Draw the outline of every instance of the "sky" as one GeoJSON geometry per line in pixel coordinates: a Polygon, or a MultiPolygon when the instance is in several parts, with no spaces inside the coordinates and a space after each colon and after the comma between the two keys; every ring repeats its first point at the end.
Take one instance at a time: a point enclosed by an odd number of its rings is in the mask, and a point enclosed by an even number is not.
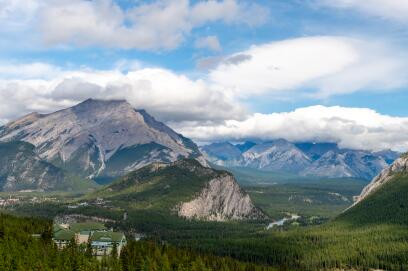
{"type": "Polygon", "coordinates": [[[88,98],[109,99],[125,99],[136,108],[142,108],[177,131],[199,143],[220,141],[267,140],[282,138],[297,142],[336,142],[342,147],[374,150],[391,149],[401,151],[408,151],[408,0],[247,0],[225,0],[209,1],[187,0],[0,0],[0,125],[32,112],[47,113],[76,104],[88,98]]]}

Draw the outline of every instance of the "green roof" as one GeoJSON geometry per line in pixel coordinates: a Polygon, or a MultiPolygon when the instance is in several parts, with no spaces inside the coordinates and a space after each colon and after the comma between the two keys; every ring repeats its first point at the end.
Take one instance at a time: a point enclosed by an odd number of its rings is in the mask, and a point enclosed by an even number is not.
{"type": "Polygon", "coordinates": [[[58,224],[55,224],[54,222],[53,227],[53,232],[56,232],[60,230],[65,229],[58,224]]]}
{"type": "Polygon", "coordinates": [[[91,222],[87,223],[79,223],[71,224],[70,226],[70,230],[74,232],[92,231],[101,230],[106,230],[106,227],[101,223],[96,223],[91,222]]]}
{"type": "Polygon", "coordinates": [[[91,239],[92,241],[109,242],[111,241],[116,242],[120,242],[124,236],[125,235],[121,232],[96,232],[92,235],[91,239]]]}
{"type": "Polygon", "coordinates": [[[62,229],[59,230],[54,232],[53,237],[55,240],[68,241],[74,238],[75,237],[75,233],[73,231],[62,229]]]}

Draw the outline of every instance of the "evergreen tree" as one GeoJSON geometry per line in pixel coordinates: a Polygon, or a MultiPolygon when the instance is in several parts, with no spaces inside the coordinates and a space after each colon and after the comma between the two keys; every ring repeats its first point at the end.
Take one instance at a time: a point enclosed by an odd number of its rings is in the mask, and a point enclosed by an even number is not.
{"type": "Polygon", "coordinates": [[[91,233],[90,231],[88,238],[86,246],[85,255],[88,258],[92,258],[93,256],[92,239],[91,233]]]}

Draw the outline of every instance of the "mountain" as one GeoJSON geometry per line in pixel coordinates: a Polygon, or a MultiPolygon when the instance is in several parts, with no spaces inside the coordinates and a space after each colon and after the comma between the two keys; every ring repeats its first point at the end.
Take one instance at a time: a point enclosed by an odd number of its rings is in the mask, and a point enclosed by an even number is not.
{"type": "Polygon", "coordinates": [[[255,207],[250,198],[239,186],[231,173],[205,167],[195,160],[191,159],[184,159],[168,164],[154,163],[126,175],[105,188],[93,194],[90,198],[103,197],[121,206],[126,206],[131,209],[153,210],[176,214],[187,219],[198,219],[216,221],[250,219],[257,219],[264,218],[263,213],[255,207]]]}
{"type": "Polygon", "coordinates": [[[241,152],[241,153],[245,152],[251,148],[256,145],[256,143],[249,141],[248,141],[244,142],[245,143],[235,145],[241,152]]]}
{"type": "Polygon", "coordinates": [[[0,128],[0,141],[4,142],[21,141],[27,142],[35,146],[35,152],[41,158],[66,171],[74,173],[82,177],[111,177],[122,176],[131,171],[153,162],[172,162],[182,158],[196,158],[204,161],[198,148],[191,140],[177,133],[163,123],[157,121],[144,110],[135,110],[130,104],[123,100],[99,100],[89,99],[75,106],[49,114],[41,114],[33,113],[12,122],[0,128]]]}
{"type": "Polygon", "coordinates": [[[0,191],[37,190],[51,190],[64,183],[65,177],[62,170],[43,160],[34,152],[35,149],[33,145],[25,142],[11,142],[7,143],[0,143],[0,191]]]}
{"type": "Polygon", "coordinates": [[[206,154],[208,160],[218,165],[232,165],[241,163],[242,155],[241,150],[236,146],[228,142],[220,142],[216,143],[213,143],[209,145],[203,146],[200,150],[206,154]]]}
{"type": "Polygon", "coordinates": [[[370,182],[370,184],[365,187],[360,195],[356,198],[355,205],[362,201],[369,196],[374,193],[381,188],[386,184],[393,179],[398,176],[402,176],[408,173],[408,155],[402,155],[401,157],[393,162],[392,165],[385,169],[377,176],[370,182]]]}
{"type": "Polygon", "coordinates": [[[351,223],[364,224],[377,224],[381,223],[390,224],[394,223],[408,225],[408,155],[404,154],[392,164],[392,165],[385,169],[377,176],[372,180],[370,184],[366,186],[358,197],[356,197],[355,203],[339,217],[339,220],[346,220],[351,223]]]}
{"type": "Polygon", "coordinates": [[[388,165],[386,161],[381,157],[368,152],[351,150],[341,151],[337,151],[330,150],[322,155],[319,159],[315,160],[310,166],[302,171],[301,175],[309,176],[330,177],[347,177],[345,178],[357,177],[370,180],[388,165]]]}
{"type": "Polygon", "coordinates": [[[336,143],[317,143],[305,142],[303,143],[295,143],[296,148],[297,147],[305,153],[309,158],[313,160],[313,161],[318,159],[326,153],[330,151],[336,152],[340,151],[336,143]]]}
{"type": "Polygon", "coordinates": [[[300,150],[293,144],[283,139],[257,144],[242,154],[244,159],[243,165],[247,167],[277,171],[281,171],[298,172],[304,168],[310,165],[311,162],[309,157],[308,157],[300,150]]]}
{"type": "Polygon", "coordinates": [[[202,152],[207,155],[208,160],[217,165],[228,167],[244,167],[254,169],[283,172],[305,176],[309,176],[335,178],[342,178],[346,177],[370,180],[385,168],[397,158],[399,154],[390,150],[376,152],[338,148],[340,147],[334,143],[313,143],[309,142],[297,143],[292,143],[282,139],[273,141],[256,143],[250,142],[234,145],[228,142],[217,143],[201,147],[202,152]]]}

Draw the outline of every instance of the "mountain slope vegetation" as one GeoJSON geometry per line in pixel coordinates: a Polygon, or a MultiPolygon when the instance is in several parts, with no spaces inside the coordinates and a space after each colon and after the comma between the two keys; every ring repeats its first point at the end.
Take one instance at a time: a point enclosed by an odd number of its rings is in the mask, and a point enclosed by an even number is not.
{"type": "Polygon", "coordinates": [[[161,212],[177,214],[187,218],[199,218],[213,220],[238,219],[249,218],[262,218],[263,214],[253,205],[249,197],[238,185],[231,174],[227,172],[204,167],[200,163],[193,159],[185,159],[169,164],[165,164],[155,163],[135,171],[117,180],[107,187],[88,196],[87,199],[99,197],[110,199],[115,204],[124,208],[161,211],[161,212]]]}

